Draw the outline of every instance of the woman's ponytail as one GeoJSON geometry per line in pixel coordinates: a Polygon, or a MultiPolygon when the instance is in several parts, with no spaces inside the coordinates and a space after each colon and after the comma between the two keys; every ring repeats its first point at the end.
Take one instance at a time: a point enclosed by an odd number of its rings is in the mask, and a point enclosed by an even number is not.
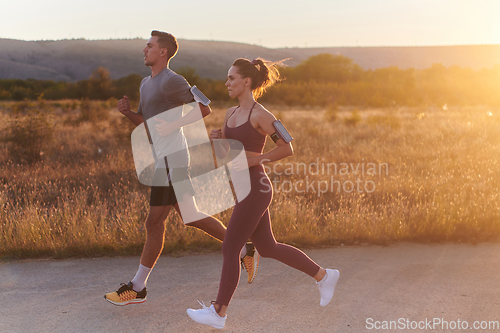
{"type": "Polygon", "coordinates": [[[238,68],[238,73],[244,78],[249,77],[252,82],[251,89],[255,99],[258,99],[267,89],[277,82],[281,81],[280,75],[277,66],[283,66],[283,63],[286,59],[276,62],[267,61],[261,58],[258,58],[251,61],[244,58],[238,58],[232,65],[238,68]]]}

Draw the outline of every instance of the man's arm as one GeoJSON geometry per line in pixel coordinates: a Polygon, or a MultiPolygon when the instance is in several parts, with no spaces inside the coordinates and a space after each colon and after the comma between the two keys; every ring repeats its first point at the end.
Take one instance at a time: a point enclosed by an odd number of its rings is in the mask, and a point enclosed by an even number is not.
{"type": "Polygon", "coordinates": [[[199,105],[201,112],[203,118],[204,118],[209,115],[210,115],[212,111],[209,105],[207,106],[204,105],[200,103],[197,104],[199,105]]]}
{"type": "MultiPolygon", "coordinates": [[[[178,128],[186,126],[195,122],[199,120],[199,113],[198,113],[196,108],[194,108],[184,116],[180,118],[173,122],[174,123],[172,124],[178,128]]],[[[200,103],[198,103],[199,108],[201,112],[202,117],[204,118],[210,114],[211,110],[210,106],[205,106],[200,103]]]]}
{"type": "MultiPolygon", "coordinates": [[[[168,122],[161,119],[153,118],[158,122],[155,127],[159,134],[165,136],[180,128],[194,123],[200,120],[200,112],[203,119],[211,113],[211,108],[200,103],[196,103],[198,107],[196,107],[180,118],[172,122],[168,122]]],[[[166,95],[165,95],[168,100],[181,104],[191,103],[193,100],[193,95],[191,91],[191,87],[184,77],[180,75],[175,75],[170,78],[165,89],[166,95]]]]}
{"type": "MultiPolygon", "coordinates": [[[[160,135],[165,136],[171,134],[175,130],[193,123],[200,120],[198,108],[194,108],[182,117],[172,122],[168,122],[162,119],[154,118],[158,123],[155,125],[156,129],[160,135]]],[[[212,112],[210,106],[205,106],[200,103],[197,103],[201,112],[203,118],[207,116],[212,112]]]]}
{"type": "Polygon", "coordinates": [[[127,96],[124,96],[123,99],[119,100],[117,104],[117,107],[120,112],[130,120],[133,124],[137,126],[141,124],[144,121],[141,113],[137,113],[132,111],[130,108],[130,104],[127,96]]]}

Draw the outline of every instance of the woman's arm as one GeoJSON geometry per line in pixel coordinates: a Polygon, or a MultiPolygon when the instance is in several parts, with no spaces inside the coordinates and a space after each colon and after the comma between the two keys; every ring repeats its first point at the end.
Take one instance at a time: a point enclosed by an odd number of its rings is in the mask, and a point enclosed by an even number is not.
{"type": "MultiPolygon", "coordinates": [[[[291,143],[287,143],[281,138],[276,142],[277,146],[273,149],[266,153],[261,155],[248,158],[248,165],[249,167],[265,163],[277,161],[287,157],[293,155],[293,148],[291,143]]],[[[273,123],[276,119],[274,115],[268,111],[264,109],[257,109],[253,118],[256,122],[258,126],[257,130],[261,132],[265,132],[267,135],[271,135],[276,132],[273,123]]]]}

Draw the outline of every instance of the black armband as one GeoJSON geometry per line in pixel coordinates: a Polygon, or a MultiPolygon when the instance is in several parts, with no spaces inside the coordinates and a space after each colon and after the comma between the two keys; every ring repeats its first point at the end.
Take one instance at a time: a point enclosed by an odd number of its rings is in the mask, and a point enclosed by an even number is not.
{"type": "Polygon", "coordinates": [[[212,102],[195,86],[197,85],[193,85],[190,90],[196,102],[200,103],[205,106],[207,106],[212,102]]]}
{"type": "Polygon", "coordinates": [[[270,137],[273,141],[274,142],[276,143],[278,141],[279,137],[277,133],[276,132],[271,135],[270,136],[270,137]]]}
{"type": "Polygon", "coordinates": [[[276,143],[278,139],[282,139],[286,143],[290,143],[293,139],[293,138],[289,133],[281,122],[280,120],[273,121],[273,125],[276,130],[276,132],[271,135],[270,136],[272,140],[276,143]]]}

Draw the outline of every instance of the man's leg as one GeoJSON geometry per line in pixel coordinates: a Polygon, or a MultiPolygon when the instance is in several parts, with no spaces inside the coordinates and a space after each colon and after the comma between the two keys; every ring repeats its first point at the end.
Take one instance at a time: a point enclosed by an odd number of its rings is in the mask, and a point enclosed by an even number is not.
{"type": "Polygon", "coordinates": [[[142,291],[146,286],[147,280],[151,271],[160,255],[162,251],[164,244],[165,221],[171,208],[171,204],[166,206],[150,206],[150,211],[146,223],[147,236],[141,257],[139,268],[136,274],[132,280],[133,289],[138,292],[142,291]]]}
{"type": "MultiPolygon", "coordinates": [[[[189,219],[192,220],[195,215],[198,218],[194,221],[186,224],[188,226],[195,227],[203,231],[222,242],[226,232],[226,227],[221,222],[221,221],[211,216],[199,211],[196,205],[194,198],[190,195],[186,193],[183,197],[183,208],[188,210],[189,219]]],[[[244,266],[249,275],[248,283],[251,283],[255,277],[257,268],[259,255],[255,252],[252,243],[247,246],[243,246],[240,256],[243,260],[245,257],[244,266]]],[[[182,218],[184,218],[177,202],[174,207],[182,218]]]]}
{"type": "Polygon", "coordinates": [[[187,226],[195,227],[202,230],[208,234],[216,239],[220,240],[222,243],[226,231],[226,227],[217,219],[199,210],[196,204],[194,197],[188,193],[184,193],[181,201],[182,211],[178,202],[174,204],[174,207],[181,217],[187,226]]]}
{"type": "Polygon", "coordinates": [[[140,263],[149,268],[153,268],[162,251],[164,244],[165,221],[169,213],[172,206],[168,205],[169,206],[150,206],[150,210],[146,222],[146,226],[147,236],[141,257],[140,263]]]}
{"type": "Polygon", "coordinates": [[[211,216],[208,216],[203,219],[186,224],[188,226],[195,227],[202,230],[211,236],[221,241],[221,243],[224,239],[226,228],[219,220],[211,216]]]}
{"type": "Polygon", "coordinates": [[[151,206],[146,223],[147,236],[141,257],[139,268],[133,279],[127,284],[123,284],[116,292],[112,292],[105,295],[105,299],[116,305],[121,305],[136,304],[145,302],[147,293],[146,287],[146,283],[152,268],[155,264],[162,251],[164,242],[165,221],[172,206],[168,205],[165,206],[151,206]]]}

